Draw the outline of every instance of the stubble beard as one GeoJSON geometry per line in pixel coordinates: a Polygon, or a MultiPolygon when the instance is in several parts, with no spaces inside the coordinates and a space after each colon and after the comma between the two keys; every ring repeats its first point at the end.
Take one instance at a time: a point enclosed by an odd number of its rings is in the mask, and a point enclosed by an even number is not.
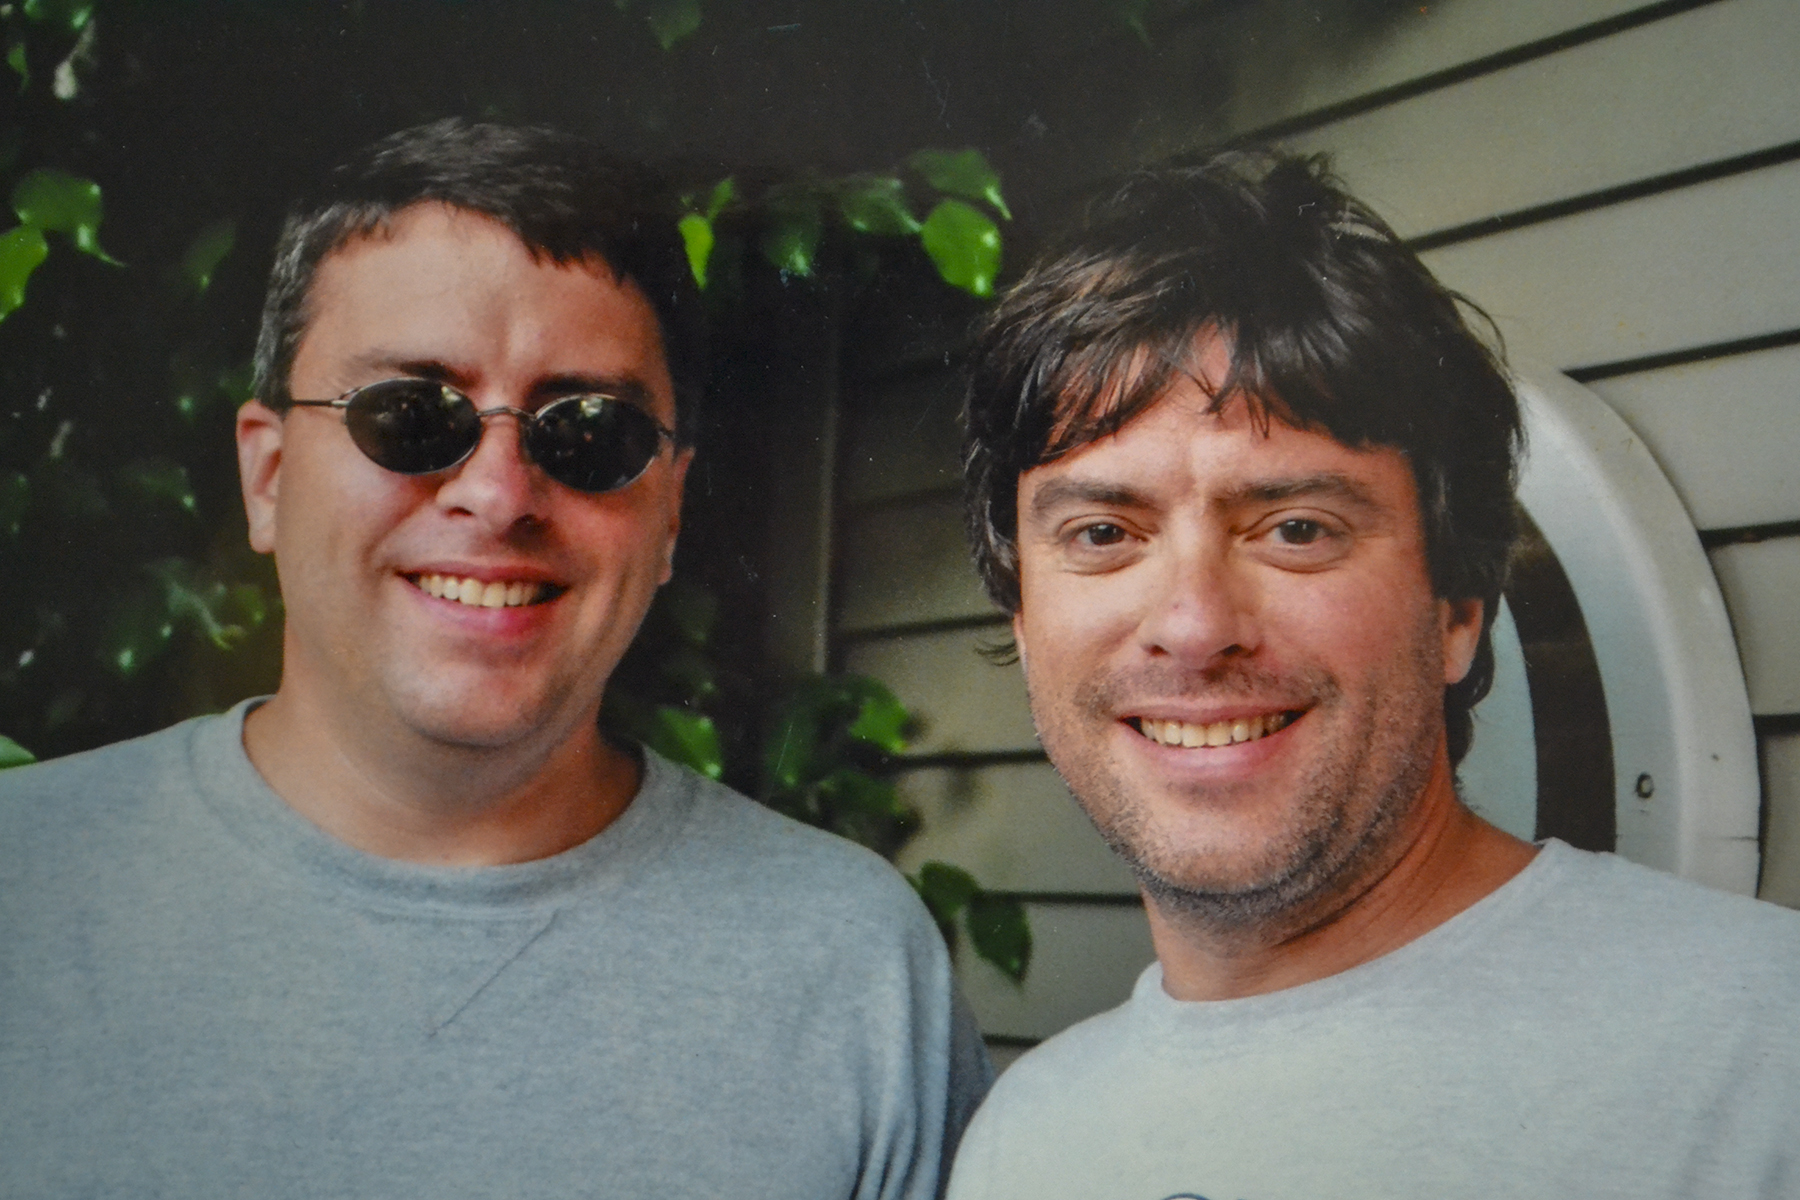
{"type": "Polygon", "coordinates": [[[1095,730],[1111,724],[1119,696],[1254,697],[1306,695],[1312,710],[1302,720],[1330,721],[1337,727],[1326,752],[1295,786],[1287,821],[1273,837],[1258,847],[1183,846],[1153,824],[1151,812],[1102,753],[1066,753],[1082,739],[1063,736],[1059,720],[1039,718],[1039,733],[1055,765],[1104,840],[1130,867],[1152,904],[1167,918],[1225,934],[1257,930],[1287,937],[1332,916],[1358,889],[1358,881],[1377,875],[1398,852],[1399,832],[1429,783],[1440,732],[1442,695],[1440,662],[1415,645],[1390,675],[1390,685],[1354,699],[1324,670],[1308,670],[1277,676],[1239,664],[1202,672],[1140,672],[1113,674],[1094,681],[1074,698],[1075,727],[1095,730]]]}

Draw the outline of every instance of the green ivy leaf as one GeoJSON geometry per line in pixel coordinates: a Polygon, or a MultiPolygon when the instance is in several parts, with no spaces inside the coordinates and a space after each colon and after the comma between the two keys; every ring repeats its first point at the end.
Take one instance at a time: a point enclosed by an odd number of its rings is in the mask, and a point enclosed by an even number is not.
{"type": "Polygon", "coordinates": [[[864,694],[855,719],[847,729],[848,736],[877,747],[891,754],[902,754],[908,745],[905,730],[912,716],[886,686],[868,677],[858,677],[864,694]]]}
{"type": "Polygon", "coordinates": [[[0,735],[0,769],[26,765],[36,761],[35,756],[10,738],[0,735]]]}
{"type": "Polygon", "coordinates": [[[201,579],[195,565],[178,558],[169,558],[150,564],[148,569],[161,585],[162,606],[171,621],[191,625],[220,650],[229,649],[247,636],[247,630],[241,625],[227,623],[234,598],[232,591],[223,583],[201,579]]]}
{"type": "Polygon", "coordinates": [[[1001,194],[999,176],[979,151],[972,149],[953,151],[928,149],[917,152],[908,161],[930,185],[947,194],[987,203],[1004,218],[1011,220],[1011,214],[1001,194]]]}
{"type": "Polygon", "coordinates": [[[715,219],[736,196],[736,187],[734,177],[728,176],[716,183],[709,197],[704,214],[710,219],[715,219]]]}
{"type": "Polygon", "coordinates": [[[698,287],[704,291],[707,285],[707,268],[716,242],[711,219],[698,213],[688,213],[679,220],[678,228],[683,240],[691,271],[698,287]]]}
{"type": "Polygon", "coordinates": [[[235,219],[223,218],[204,227],[189,246],[181,261],[179,270],[182,277],[198,294],[207,291],[218,266],[235,246],[236,224],[235,219]]]}
{"type": "Polygon", "coordinates": [[[133,679],[161,654],[173,638],[175,625],[162,598],[152,593],[134,591],[116,606],[105,628],[97,648],[101,660],[121,678],[133,679]]]}
{"type": "Polygon", "coordinates": [[[14,471],[0,471],[0,534],[10,537],[16,537],[20,531],[23,518],[30,501],[30,481],[24,474],[14,471]]]}
{"type": "Polygon", "coordinates": [[[913,880],[914,886],[940,924],[951,923],[966,905],[980,893],[980,887],[972,875],[962,868],[934,860],[922,865],[918,876],[913,880]]]}
{"type": "Polygon", "coordinates": [[[267,619],[269,609],[267,599],[261,587],[250,583],[240,583],[228,589],[227,608],[237,615],[243,624],[253,628],[262,626],[267,619]]]}
{"type": "Polygon", "coordinates": [[[845,181],[838,197],[839,209],[845,221],[852,229],[865,234],[892,236],[905,236],[917,233],[922,226],[908,206],[902,181],[894,177],[861,176],[845,181]]]}
{"type": "Polygon", "coordinates": [[[684,195],[683,203],[691,210],[677,222],[697,285],[703,290],[707,287],[709,260],[716,244],[716,234],[713,223],[726,206],[735,198],[735,180],[728,175],[713,186],[704,205],[695,210],[693,194],[684,195]]]}
{"type": "Polygon", "coordinates": [[[646,739],[651,748],[670,760],[687,766],[706,777],[716,780],[723,776],[723,755],[718,733],[711,718],[686,712],[671,706],[661,706],[656,711],[652,736],[646,739]]]}
{"type": "Polygon", "coordinates": [[[100,248],[97,235],[103,212],[101,189],[95,181],[57,170],[40,168],[30,172],[16,185],[12,194],[12,204],[21,221],[40,230],[58,232],[69,236],[76,248],[113,265],[120,265],[100,248]]]}
{"type": "Polygon", "coordinates": [[[23,304],[27,280],[48,255],[48,245],[42,233],[32,225],[22,225],[0,236],[0,320],[23,304]]]}
{"type": "Polygon", "coordinates": [[[702,22],[702,11],[699,0],[653,0],[646,13],[646,20],[663,50],[667,51],[696,31],[702,22]]]}
{"type": "Polygon", "coordinates": [[[84,28],[91,18],[93,10],[92,0],[23,0],[22,9],[25,16],[33,22],[61,26],[71,33],[78,32],[84,28]]]}
{"type": "Polygon", "coordinates": [[[835,802],[837,807],[876,816],[905,820],[914,817],[913,812],[900,800],[897,790],[891,782],[877,778],[861,771],[847,768],[834,772],[819,784],[821,791],[835,802]]]}
{"type": "Polygon", "coordinates": [[[804,692],[792,697],[780,708],[769,737],[764,741],[763,792],[767,795],[793,790],[813,774],[813,764],[819,744],[819,710],[804,692]]]}
{"type": "Polygon", "coordinates": [[[942,278],[950,284],[983,298],[992,297],[1001,259],[1001,239],[996,225],[978,210],[958,200],[946,200],[936,205],[928,216],[921,231],[922,242],[942,278]]]}
{"type": "Polygon", "coordinates": [[[1024,907],[1017,899],[982,893],[971,898],[967,906],[966,923],[973,948],[979,956],[992,964],[1016,983],[1022,983],[1028,970],[1032,951],[1031,933],[1024,907]]]}
{"type": "Polygon", "coordinates": [[[17,73],[20,78],[19,92],[22,94],[28,89],[31,77],[28,61],[26,44],[22,41],[15,41],[8,46],[5,56],[6,64],[17,73]]]}
{"type": "Polygon", "coordinates": [[[785,274],[806,277],[812,274],[823,227],[822,215],[816,202],[798,199],[771,202],[766,226],[759,243],[759,248],[767,260],[785,274]]]}
{"type": "Polygon", "coordinates": [[[197,501],[186,466],[161,458],[135,461],[120,472],[120,481],[125,488],[140,500],[164,501],[173,504],[191,514],[197,514],[197,501]]]}

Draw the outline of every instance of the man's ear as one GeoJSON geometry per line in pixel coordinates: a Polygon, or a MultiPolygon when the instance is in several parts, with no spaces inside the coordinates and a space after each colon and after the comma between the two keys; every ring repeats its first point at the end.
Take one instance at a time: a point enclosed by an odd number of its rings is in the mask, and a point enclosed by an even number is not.
{"type": "Polygon", "coordinates": [[[1023,631],[1022,610],[1014,612],[1011,623],[1014,647],[1018,662],[1022,670],[1025,668],[1027,651],[1023,631]]]}
{"type": "Polygon", "coordinates": [[[240,481],[252,549],[269,554],[274,550],[277,500],[284,429],[282,416],[253,398],[240,407],[236,420],[236,442],[240,472],[240,481]]]}
{"type": "Polygon", "coordinates": [[[1458,600],[1439,600],[1440,614],[1443,626],[1443,642],[1445,681],[1446,686],[1459,683],[1468,673],[1473,663],[1483,626],[1485,610],[1484,602],[1476,597],[1458,600]]]}

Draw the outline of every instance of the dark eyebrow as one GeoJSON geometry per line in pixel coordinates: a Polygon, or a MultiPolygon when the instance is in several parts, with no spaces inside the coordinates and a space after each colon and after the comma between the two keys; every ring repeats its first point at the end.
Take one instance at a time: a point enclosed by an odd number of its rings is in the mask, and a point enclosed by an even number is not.
{"type": "MultiPolygon", "coordinates": [[[[1307,498],[1334,499],[1368,511],[1383,507],[1364,485],[1349,476],[1331,471],[1311,476],[1255,480],[1238,485],[1217,497],[1215,501],[1228,509],[1307,498]]],[[[1144,509],[1152,504],[1145,494],[1122,484],[1060,477],[1045,483],[1032,495],[1028,516],[1039,520],[1063,505],[1092,505],[1120,509],[1144,509]]]]}
{"type": "Polygon", "coordinates": [[[1229,507],[1273,503],[1302,498],[1337,499],[1365,509],[1380,508],[1380,504],[1365,486],[1348,476],[1333,471],[1310,476],[1253,481],[1239,485],[1220,496],[1220,502],[1229,507]]]}
{"type": "MultiPolygon", "coordinates": [[[[650,389],[634,376],[618,376],[578,373],[568,373],[549,377],[532,385],[532,398],[546,401],[570,395],[605,394],[646,409],[653,408],[650,389]]],[[[392,372],[396,375],[420,378],[442,383],[461,389],[471,386],[472,380],[468,373],[440,360],[412,358],[377,348],[352,360],[356,367],[367,372],[392,372]]]]}
{"type": "Polygon", "coordinates": [[[572,395],[604,394],[646,408],[652,407],[650,389],[636,378],[579,374],[553,376],[534,385],[533,395],[548,398],[572,395]]]}
{"type": "Polygon", "coordinates": [[[1077,479],[1059,478],[1045,483],[1033,494],[1029,507],[1029,515],[1035,519],[1042,518],[1051,510],[1067,504],[1093,504],[1115,508],[1142,508],[1148,504],[1148,499],[1143,493],[1121,485],[1077,479]]]}

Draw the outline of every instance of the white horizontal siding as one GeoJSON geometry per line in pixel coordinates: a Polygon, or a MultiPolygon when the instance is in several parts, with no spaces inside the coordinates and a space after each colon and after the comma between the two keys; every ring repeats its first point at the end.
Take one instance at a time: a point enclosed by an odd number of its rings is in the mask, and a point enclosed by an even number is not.
{"type": "Polygon", "coordinates": [[[918,753],[1031,749],[1037,745],[1020,672],[1016,666],[998,666],[981,657],[980,648],[1010,636],[1009,626],[878,639],[848,645],[841,656],[845,669],[875,677],[888,685],[921,723],[911,750],[918,753]]]}
{"type": "Polygon", "coordinates": [[[1800,595],[1800,538],[1782,538],[1756,543],[1724,546],[1712,551],[1710,557],[1727,604],[1744,669],[1752,711],[1759,715],[1800,713],[1800,624],[1795,615],[1795,598],[1800,595]]]}
{"type": "Polygon", "coordinates": [[[1251,55],[1238,79],[1238,90],[1227,110],[1226,133],[1237,134],[1315,109],[1333,105],[1644,7],[1644,0],[1438,0],[1402,17],[1382,40],[1351,61],[1328,51],[1312,54],[1308,64],[1295,68],[1294,43],[1309,44],[1304,26],[1313,16],[1305,5],[1263,5],[1258,7],[1247,52],[1251,55]]]}
{"type": "Polygon", "coordinates": [[[1606,379],[1590,384],[1638,433],[1671,480],[1698,529],[1715,529],[1781,522],[1800,518],[1800,471],[1794,462],[1800,446],[1800,347],[1789,347],[1606,379]]]}
{"type": "Polygon", "coordinates": [[[932,489],[953,490],[959,486],[961,379],[950,371],[911,374],[867,388],[854,398],[842,460],[841,501],[854,504],[932,489]]]}
{"type": "Polygon", "coordinates": [[[1623,360],[1800,327],[1800,240],[1794,236],[1800,208],[1800,163],[1792,163],[1641,199],[1429,252],[1422,257],[1443,282],[1471,297],[1497,319],[1513,353],[1561,368],[1623,360]]]}
{"type": "Polygon", "coordinates": [[[970,616],[994,612],[972,566],[962,530],[960,500],[952,495],[911,503],[873,509],[844,516],[841,537],[839,632],[848,632],[904,623],[970,616]]]}
{"type": "Polygon", "coordinates": [[[959,979],[984,1033],[1044,1038],[1086,1017],[1118,1005],[1127,998],[1138,974],[1155,958],[1142,908],[1028,904],[1034,946],[1032,965],[1024,986],[1017,986],[985,962],[978,961],[965,944],[958,949],[957,964],[959,979]]]}
{"type": "Polygon", "coordinates": [[[1354,193],[1377,209],[1401,234],[1411,236],[1626,183],[1800,139],[1800,71],[1792,67],[1800,48],[1800,5],[1790,0],[1735,0],[1691,11],[1298,135],[1285,143],[1298,151],[1330,151],[1354,193]]]}
{"type": "Polygon", "coordinates": [[[1103,842],[1049,763],[1022,763],[971,769],[932,769],[907,772],[898,781],[902,797],[916,806],[925,818],[924,832],[907,845],[898,861],[909,873],[930,860],[945,861],[970,871],[989,890],[1031,892],[1134,894],[1137,886],[1129,871],[1103,842]]]}

